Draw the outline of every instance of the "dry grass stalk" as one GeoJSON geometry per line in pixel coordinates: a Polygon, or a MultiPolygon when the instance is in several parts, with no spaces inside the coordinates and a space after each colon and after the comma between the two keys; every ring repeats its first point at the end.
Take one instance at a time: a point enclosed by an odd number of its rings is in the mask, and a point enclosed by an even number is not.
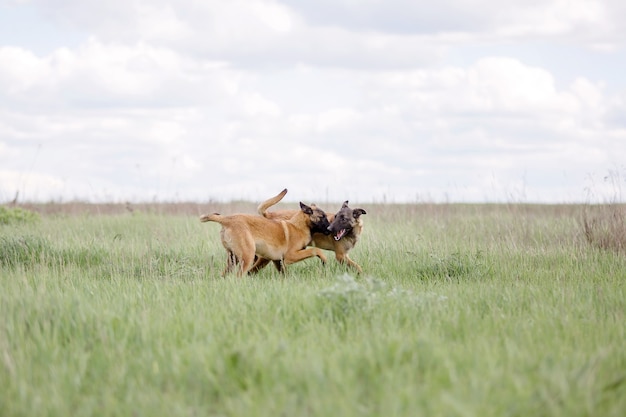
{"type": "Polygon", "coordinates": [[[626,252],[626,235],[625,206],[616,204],[605,205],[590,207],[583,212],[583,224],[585,239],[592,245],[605,250],[611,250],[622,253],[626,252]]]}

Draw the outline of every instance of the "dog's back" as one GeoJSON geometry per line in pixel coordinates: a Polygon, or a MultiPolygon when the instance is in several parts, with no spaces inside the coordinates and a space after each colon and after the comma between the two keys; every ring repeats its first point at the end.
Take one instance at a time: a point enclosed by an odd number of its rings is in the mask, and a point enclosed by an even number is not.
{"type": "Polygon", "coordinates": [[[201,216],[200,222],[216,222],[222,226],[220,233],[222,243],[226,250],[235,254],[246,266],[251,265],[254,259],[254,254],[257,253],[269,259],[281,259],[283,254],[286,250],[286,244],[288,233],[283,222],[274,221],[253,215],[245,214],[221,215],[217,213],[201,216]]]}

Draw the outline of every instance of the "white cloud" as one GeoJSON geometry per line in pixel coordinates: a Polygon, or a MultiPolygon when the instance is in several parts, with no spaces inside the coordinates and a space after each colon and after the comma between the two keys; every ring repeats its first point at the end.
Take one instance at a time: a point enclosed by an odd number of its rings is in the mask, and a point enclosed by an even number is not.
{"type": "MultiPolygon", "coordinates": [[[[178,106],[182,103],[210,103],[230,95],[237,90],[240,76],[237,71],[228,70],[219,62],[198,61],[184,57],[169,49],[154,47],[144,43],[132,45],[103,44],[93,38],[76,50],[62,48],[45,57],[38,57],[24,49],[12,47],[0,47],[0,82],[6,95],[20,103],[28,102],[35,106],[58,106],[71,107],[116,106],[123,101],[125,106],[156,106],[171,105],[178,106]]],[[[4,94],[0,92],[0,100],[4,94]]]]}
{"type": "Polygon", "coordinates": [[[331,108],[319,114],[317,124],[318,131],[323,132],[327,132],[330,130],[336,130],[351,129],[362,120],[362,115],[353,109],[349,108],[331,108]]]}
{"type": "Polygon", "coordinates": [[[575,31],[588,36],[592,38],[602,31],[602,25],[611,21],[605,2],[593,0],[555,0],[547,2],[539,2],[533,3],[523,2],[512,8],[502,8],[501,13],[502,23],[498,28],[499,35],[515,37],[533,35],[559,35],[570,34],[575,31]]]}
{"type": "Polygon", "coordinates": [[[242,105],[243,109],[248,115],[252,116],[275,117],[281,115],[281,109],[277,104],[265,98],[258,93],[253,93],[251,94],[244,94],[242,98],[242,105]]]}
{"type": "Polygon", "coordinates": [[[35,201],[48,201],[58,199],[65,191],[65,185],[64,181],[55,176],[35,171],[27,171],[29,172],[0,169],[0,198],[5,201],[12,200],[17,195],[20,201],[28,200],[35,201]]]}
{"type": "Polygon", "coordinates": [[[172,5],[163,5],[157,6],[153,4],[139,4],[137,7],[137,28],[139,35],[142,39],[163,41],[184,39],[193,36],[192,30],[177,14],[172,5]]]}
{"type": "Polygon", "coordinates": [[[267,27],[276,32],[285,33],[290,31],[292,27],[294,18],[288,8],[287,8],[275,1],[268,1],[264,2],[254,2],[251,4],[247,2],[240,2],[237,6],[248,9],[252,15],[256,16],[259,21],[265,24],[267,27]]]}
{"type": "Polygon", "coordinates": [[[530,39],[550,39],[566,42],[570,40],[587,46],[612,50],[624,45],[624,29],[621,23],[626,15],[626,7],[618,0],[552,0],[537,2],[522,0],[507,1],[506,5],[494,0],[482,0],[470,2],[459,0],[447,0],[430,3],[417,2],[408,0],[372,1],[355,2],[322,0],[311,3],[287,0],[294,12],[299,13],[310,26],[332,25],[346,28],[363,33],[372,32],[422,35],[431,41],[451,43],[461,42],[465,43],[490,41],[503,42],[509,40],[530,39]]]}
{"type": "MultiPolygon", "coordinates": [[[[288,186],[290,199],[412,200],[419,198],[471,200],[504,199],[512,195],[541,200],[574,198],[587,172],[598,172],[626,159],[626,93],[614,84],[622,75],[592,78],[581,72],[567,80],[540,58],[531,63],[515,53],[519,42],[542,41],[558,53],[561,42],[576,45],[583,57],[588,46],[603,44],[609,58],[623,43],[623,29],[615,25],[625,8],[616,2],[562,1],[534,2],[514,1],[506,9],[490,0],[471,5],[453,0],[429,4],[393,0],[389,2],[281,2],[272,0],[149,2],[139,0],[103,2],[56,0],[48,2],[34,0],[31,4],[58,24],[84,31],[85,41],[76,46],[62,44],[47,54],[36,54],[26,45],[0,45],[0,164],[3,174],[1,198],[13,197],[14,189],[27,189],[26,196],[104,199],[152,199],[263,198],[288,186]],[[461,64],[445,58],[451,47],[481,50],[476,59],[461,64]],[[495,44],[507,46],[493,53],[488,48],[495,44]]],[[[610,66],[595,67],[598,74],[609,74],[610,66]]]]}
{"type": "Polygon", "coordinates": [[[571,92],[565,91],[561,92],[557,91],[553,75],[548,71],[542,68],[528,66],[515,59],[506,57],[484,57],[467,68],[451,67],[390,72],[379,76],[375,74],[370,81],[380,92],[375,89],[376,94],[381,94],[385,91],[395,91],[394,99],[409,100],[416,113],[428,114],[445,111],[459,114],[500,113],[509,113],[521,116],[531,114],[536,117],[545,118],[556,112],[564,114],[575,112],[580,103],[572,93],[583,88],[582,83],[586,82],[587,94],[598,93],[598,87],[585,80],[579,80],[580,87],[571,92]]]}
{"type": "Polygon", "coordinates": [[[44,77],[46,72],[41,62],[32,52],[16,47],[0,47],[0,83],[1,89],[9,94],[15,94],[23,91],[31,87],[44,77]]]}

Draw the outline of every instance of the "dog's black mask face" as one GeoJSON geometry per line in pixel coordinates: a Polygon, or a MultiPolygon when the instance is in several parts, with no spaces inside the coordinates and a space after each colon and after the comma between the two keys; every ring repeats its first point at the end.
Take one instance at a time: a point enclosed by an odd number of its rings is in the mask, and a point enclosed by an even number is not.
{"type": "Polygon", "coordinates": [[[328,227],[330,226],[330,222],[328,220],[327,216],[324,211],[314,206],[313,207],[313,213],[310,217],[311,221],[311,233],[321,233],[326,235],[330,234],[328,227]]]}
{"type": "Polygon", "coordinates": [[[352,209],[348,207],[348,201],[343,203],[342,208],[336,213],[334,220],[328,225],[328,230],[335,240],[338,241],[351,231],[358,223],[359,217],[364,214],[366,214],[365,210],[360,208],[352,209]]]}
{"type": "Polygon", "coordinates": [[[309,216],[310,224],[310,228],[311,234],[316,233],[322,233],[326,235],[330,233],[328,229],[330,224],[326,215],[324,211],[314,205],[308,206],[300,202],[300,207],[303,212],[309,216]]]}

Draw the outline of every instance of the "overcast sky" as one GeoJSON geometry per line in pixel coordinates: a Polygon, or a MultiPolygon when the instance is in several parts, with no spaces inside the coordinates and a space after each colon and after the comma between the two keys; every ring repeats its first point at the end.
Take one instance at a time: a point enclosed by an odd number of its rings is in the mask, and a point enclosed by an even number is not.
{"type": "Polygon", "coordinates": [[[0,203],[12,200],[18,190],[21,201],[196,201],[242,199],[261,200],[287,187],[290,201],[417,202],[540,202],[561,203],[620,198],[626,179],[626,3],[622,0],[446,0],[434,1],[400,0],[154,0],[0,0],[0,203]]]}

